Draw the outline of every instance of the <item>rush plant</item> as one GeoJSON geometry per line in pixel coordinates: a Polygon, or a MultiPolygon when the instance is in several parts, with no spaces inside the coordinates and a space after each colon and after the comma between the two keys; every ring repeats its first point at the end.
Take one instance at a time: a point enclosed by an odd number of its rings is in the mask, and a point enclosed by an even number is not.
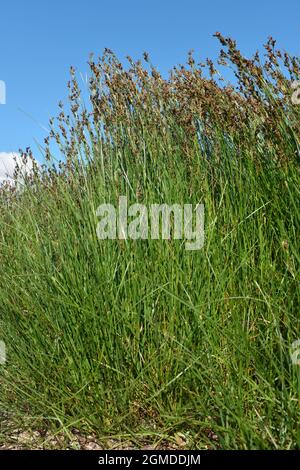
{"type": "MultiPolygon", "coordinates": [[[[272,37],[265,46],[265,54],[245,59],[232,39],[216,34],[221,44],[219,64],[198,64],[191,51],[186,65],[174,67],[168,78],[163,78],[145,53],[143,62],[129,59],[126,66],[108,49],[100,59],[89,58],[90,75],[87,89],[80,90],[75,69],[71,68],[68,104],[59,103],[59,117],[50,120],[50,131],[43,148],[45,163],[26,176],[23,189],[8,187],[1,188],[0,271],[0,339],[6,343],[6,362],[0,365],[0,396],[1,432],[4,442],[12,426],[44,430],[47,436],[62,431],[69,436],[74,427],[82,433],[93,433],[101,440],[109,437],[130,438],[138,446],[175,439],[179,432],[187,447],[237,449],[299,449],[300,395],[299,365],[291,359],[291,345],[300,338],[299,297],[299,245],[300,205],[299,165],[300,107],[292,102],[293,82],[299,78],[299,59],[277,49],[272,37]],[[100,240],[97,236],[97,207],[102,204],[117,205],[120,196],[126,196],[129,204],[205,204],[205,241],[202,250],[186,251],[183,240],[100,240]],[[226,84],[217,68],[231,67],[235,75],[232,84],[226,84]]],[[[33,157],[30,148],[21,154],[24,161],[33,157]]]]}

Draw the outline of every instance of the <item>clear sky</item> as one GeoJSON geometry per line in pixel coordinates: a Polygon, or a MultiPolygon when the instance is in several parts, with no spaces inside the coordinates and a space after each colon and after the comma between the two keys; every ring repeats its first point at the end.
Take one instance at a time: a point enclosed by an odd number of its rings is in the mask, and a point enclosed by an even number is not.
{"type": "Polygon", "coordinates": [[[215,57],[219,43],[212,36],[214,32],[219,31],[236,39],[245,54],[251,54],[264,43],[269,35],[275,36],[280,46],[293,54],[300,55],[300,0],[92,0],[2,0],[0,6],[0,79],[6,83],[7,104],[0,106],[0,152],[13,152],[31,145],[36,157],[40,159],[35,140],[42,144],[49,117],[56,114],[58,101],[65,98],[69,66],[73,65],[84,73],[88,69],[86,62],[91,51],[101,54],[105,46],[113,49],[122,60],[128,54],[138,59],[145,50],[149,52],[154,64],[165,74],[174,65],[185,61],[188,50],[195,49],[196,58],[215,57]]]}

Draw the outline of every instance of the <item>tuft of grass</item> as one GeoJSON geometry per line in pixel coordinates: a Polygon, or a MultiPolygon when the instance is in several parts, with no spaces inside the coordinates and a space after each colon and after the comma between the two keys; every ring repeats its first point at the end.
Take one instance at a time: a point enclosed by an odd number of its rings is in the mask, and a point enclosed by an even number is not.
{"type": "MultiPolygon", "coordinates": [[[[45,157],[49,162],[26,178],[23,190],[3,188],[1,196],[0,265],[0,315],[1,337],[7,345],[7,362],[0,366],[0,411],[4,417],[0,432],[3,440],[13,423],[71,437],[73,429],[105,439],[111,437],[129,439],[138,446],[140,441],[183,440],[187,448],[260,449],[294,449],[300,446],[299,421],[300,378],[298,366],[292,365],[289,346],[299,337],[299,224],[299,109],[290,102],[290,84],[299,72],[299,61],[276,50],[271,37],[266,46],[268,57],[263,65],[257,56],[251,60],[242,57],[233,41],[217,33],[222,45],[221,59],[236,67],[237,84],[227,88],[217,82],[214,66],[209,60],[207,77],[190,54],[187,67],[174,69],[169,79],[163,79],[145,55],[147,69],[129,59],[129,70],[125,69],[109,50],[98,61],[90,60],[89,104],[85,104],[72,68],[70,84],[70,108],[66,112],[61,102],[58,121],[51,120],[51,133],[45,140],[45,157]],[[200,251],[185,251],[183,240],[98,240],[96,209],[103,202],[116,204],[120,195],[127,195],[129,203],[205,204],[205,245],[200,251]],[[54,143],[62,155],[60,163],[54,160],[54,143]],[[285,61],[287,72],[280,69],[279,58],[285,61]]],[[[32,157],[30,149],[23,153],[24,160],[32,157]]]]}

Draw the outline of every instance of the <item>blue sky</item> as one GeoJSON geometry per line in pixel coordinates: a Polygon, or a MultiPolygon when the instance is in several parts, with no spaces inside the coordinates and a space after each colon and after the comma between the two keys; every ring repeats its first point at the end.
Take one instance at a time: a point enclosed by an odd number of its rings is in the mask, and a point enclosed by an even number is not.
{"type": "Polygon", "coordinates": [[[41,160],[35,141],[42,143],[49,117],[56,114],[58,101],[66,98],[66,88],[69,66],[73,65],[83,73],[88,69],[86,62],[91,51],[100,54],[106,46],[113,49],[122,60],[128,54],[137,59],[144,51],[148,51],[154,64],[165,74],[175,64],[184,62],[189,49],[194,49],[197,58],[215,57],[218,49],[218,42],[212,36],[217,30],[236,39],[243,53],[251,54],[264,43],[270,34],[278,39],[278,44],[293,54],[300,55],[300,0],[254,0],[250,1],[236,0],[126,0],[83,0],[11,0],[1,2],[0,9],[0,52],[0,79],[6,82],[7,104],[0,106],[0,152],[13,152],[31,145],[36,157],[41,160]]]}

